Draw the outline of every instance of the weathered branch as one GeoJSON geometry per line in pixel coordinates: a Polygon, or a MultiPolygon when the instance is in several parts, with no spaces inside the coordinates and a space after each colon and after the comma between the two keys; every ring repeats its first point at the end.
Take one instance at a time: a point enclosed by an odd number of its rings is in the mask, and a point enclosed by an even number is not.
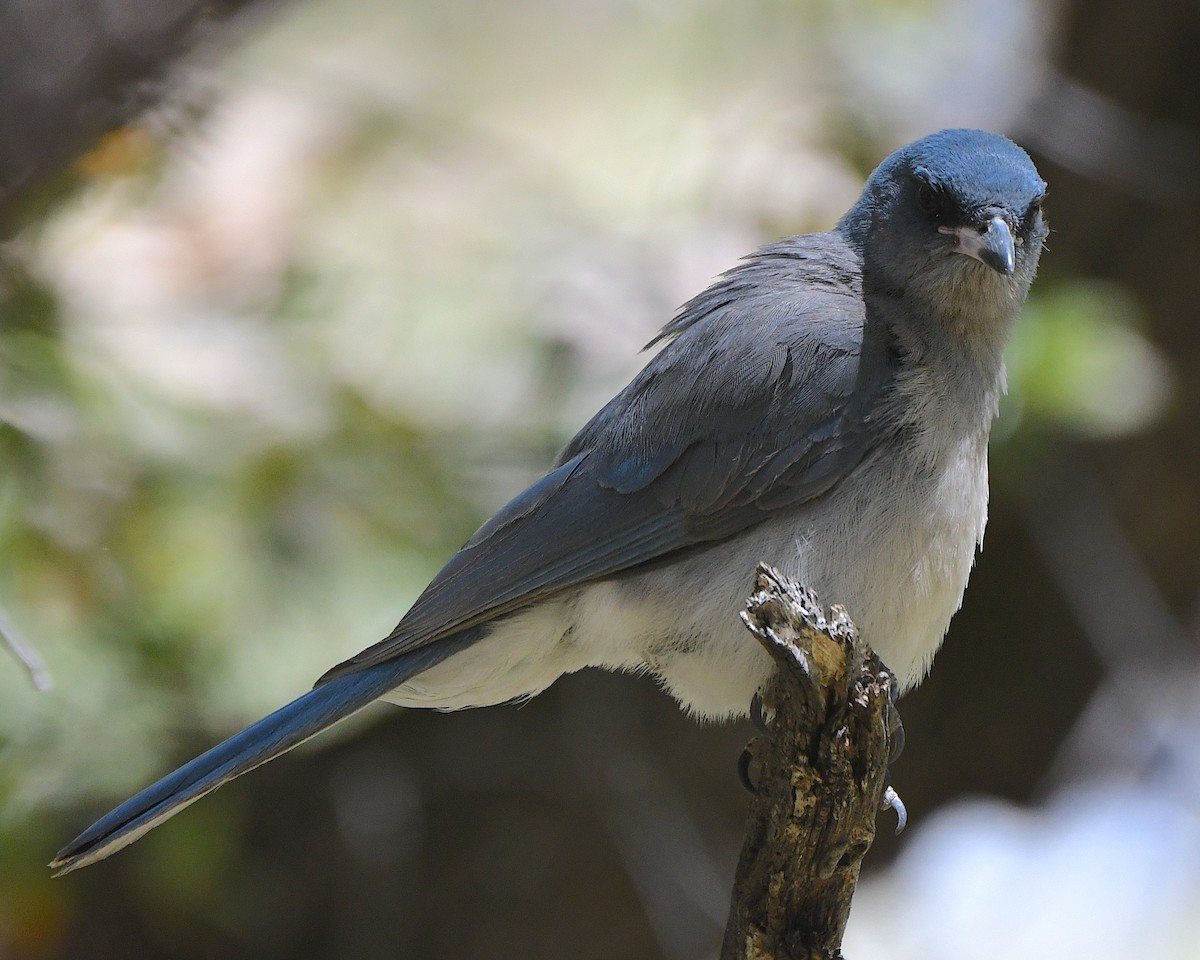
{"type": "Polygon", "coordinates": [[[862,859],[874,839],[876,819],[885,790],[889,747],[890,677],[876,655],[862,642],[845,611],[835,605],[826,616],[813,594],[762,564],[742,619],[778,661],[780,669],[764,694],[764,707],[773,718],[770,733],[754,741],[750,748],[759,777],[734,886],[733,899],[721,960],[790,960],[841,957],[840,947],[862,859]]]}

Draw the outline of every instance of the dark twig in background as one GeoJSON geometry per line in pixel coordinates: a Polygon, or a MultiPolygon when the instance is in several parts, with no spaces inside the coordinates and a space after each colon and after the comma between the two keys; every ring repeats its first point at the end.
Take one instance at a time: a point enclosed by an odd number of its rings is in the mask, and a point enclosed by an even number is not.
{"type": "Polygon", "coordinates": [[[74,0],[48,0],[34,4],[7,4],[0,6],[0,60],[5,68],[0,84],[0,236],[12,230],[14,216],[34,191],[59,174],[72,157],[93,145],[98,137],[132,120],[167,94],[166,72],[204,37],[206,28],[256,2],[252,0],[177,0],[152,4],[105,3],[74,0]]]}

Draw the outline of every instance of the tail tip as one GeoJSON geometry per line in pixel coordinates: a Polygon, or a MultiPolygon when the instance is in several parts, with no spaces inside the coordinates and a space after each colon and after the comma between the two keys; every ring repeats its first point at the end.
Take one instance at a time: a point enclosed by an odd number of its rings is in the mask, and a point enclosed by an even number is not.
{"type": "Polygon", "coordinates": [[[62,877],[84,866],[90,861],[81,854],[72,852],[69,847],[58,852],[47,865],[52,871],[52,878],[62,877]]]}

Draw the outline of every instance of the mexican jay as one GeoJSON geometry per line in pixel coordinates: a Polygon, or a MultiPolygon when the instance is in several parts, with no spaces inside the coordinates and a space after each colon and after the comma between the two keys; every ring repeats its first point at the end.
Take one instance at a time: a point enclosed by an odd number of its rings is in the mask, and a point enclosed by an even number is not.
{"type": "Polygon", "coordinates": [[[1005,386],[1002,353],[1036,270],[1047,228],[1041,209],[1045,186],[1025,151],[999,135],[957,128],[929,135],[886,158],[833,231],[783,239],[753,253],[686,304],[651,343],[662,346],[638,375],[581,429],[546,475],[500,510],[450,559],[388,637],[325,673],[314,689],[172,773],[103,817],[61,851],[51,865],[64,873],[104,858],[222,784],[270,760],[378,698],[406,706],[452,710],[531,698],[561,675],[590,666],[651,673],[689,712],[711,719],[743,714],[773,669],[769,656],[738,619],[761,560],[844,606],[904,689],[921,680],[962,598],[987,515],[987,437],[1005,386]]]}

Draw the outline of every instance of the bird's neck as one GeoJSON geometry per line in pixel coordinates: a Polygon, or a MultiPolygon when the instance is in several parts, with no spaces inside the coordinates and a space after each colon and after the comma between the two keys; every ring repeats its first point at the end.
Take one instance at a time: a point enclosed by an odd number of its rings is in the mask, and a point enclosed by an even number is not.
{"type": "Polygon", "coordinates": [[[1019,303],[985,290],[974,296],[964,295],[968,291],[958,291],[958,296],[922,300],[890,293],[866,291],[868,310],[886,323],[904,367],[914,375],[919,375],[946,403],[946,408],[967,427],[987,427],[997,413],[1000,399],[1006,390],[1004,352],[1019,313],[1019,303]],[[961,303],[961,307],[946,306],[961,303]]]}

